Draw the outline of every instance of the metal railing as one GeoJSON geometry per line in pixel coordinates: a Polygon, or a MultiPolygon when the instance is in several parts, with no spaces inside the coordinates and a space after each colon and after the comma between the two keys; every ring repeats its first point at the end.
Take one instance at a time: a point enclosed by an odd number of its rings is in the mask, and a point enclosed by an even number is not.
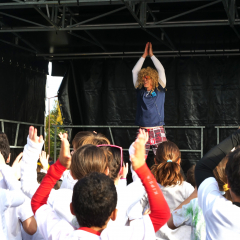
{"type": "MultiPolygon", "coordinates": [[[[112,144],[116,144],[115,143],[112,132],[112,128],[116,128],[121,129],[121,128],[128,129],[134,128],[138,129],[140,127],[136,126],[119,126],[101,125],[51,125],[55,128],[54,131],[54,163],[56,160],[56,156],[57,150],[59,150],[56,145],[57,137],[57,129],[58,127],[65,128],[95,128],[93,129],[102,128],[108,128],[110,135],[112,144]]],[[[199,150],[184,149],[180,149],[181,152],[200,152],[201,154],[201,159],[203,156],[203,128],[204,130],[205,126],[164,126],[165,129],[172,129],[170,128],[177,129],[201,129],[201,149],[199,150]]],[[[123,151],[128,151],[128,149],[123,149],[123,151]]]]}
{"type": "Polygon", "coordinates": [[[238,126],[215,126],[215,127],[217,130],[217,143],[218,145],[220,140],[218,139],[220,138],[219,135],[219,129],[236,129],[240,127],[238,126]]]}
{"type": "Polygon", "coordinates": [[[7,122],[5,123],[10,123],[17,124],[16,132],[15,136],[14,145],[11,145],[10,148],[24,148],[24,146],[17,146],[17,144],[19,132],[20,125],[37,126],[41,127],[40,128],[40,134],[41,136],[43,131],[44,125],[42,124],[38,124],[25,122],[15,121],[8,120],[2,119],[0,119],[1,125],[1,131],[4,132],[4,123],[7,122]]]}

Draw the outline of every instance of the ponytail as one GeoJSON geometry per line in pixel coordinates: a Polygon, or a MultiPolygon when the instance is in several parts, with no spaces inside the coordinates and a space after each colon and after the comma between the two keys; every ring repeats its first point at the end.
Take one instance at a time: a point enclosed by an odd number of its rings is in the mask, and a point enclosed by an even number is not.
{"type": "Polygon", "coordinates": [[[161,143],[158,147],[155,160],[156,164],[151,168],[151,170],[158,183],[165,187],[168,186],[173,186],[182,184],[183,180],[184,180],[182,175],[181,174],[180,170],[181,170],[180,166],[177,162],[181,157],[181,153],[177,145],[172,142],[168,141],[161,143]]]}
{"type": "Polygon", "coordinates": [[[158,166],[157,164],[153,165],[152,169],[151,169],[153,174],[155,177],[158,183],[165,187],[168,186],[173,186],[182,184],[183,180],[183,177],[180,172],[180,165],[176,162],[170,162],[164,161],[166,162],[160,163],[158,166]]]}

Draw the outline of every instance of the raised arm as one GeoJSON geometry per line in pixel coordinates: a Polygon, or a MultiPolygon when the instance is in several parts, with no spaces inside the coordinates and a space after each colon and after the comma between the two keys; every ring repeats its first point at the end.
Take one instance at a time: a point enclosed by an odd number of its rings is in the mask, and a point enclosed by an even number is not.
{"type": "Polygon", "coordinates": [[[158,80],[162,87],[165,88],[166,86],[166,79],[165,70],[163,66],[159,60],[154,56],[152,48],[152,44],[150,42],[149,47],[149,55],[151,58],[158,72],[159,76],[159,80],[158,80]]]}
{"type": "Polygon", "coordinates": [[[197,187],[199,187],[202,182],[207,178],[212,177],[214,177],[213,171],[215,168],[219,163],[232,149],[240,144],[240,129],[239,129],[219,144],[210,150],[197,164],[195,170],[195,178],[197,187]]]}
{"type": "Polygon", "coordinates": [[[65,220],[61,220],[57,215],[55,211],[47,204],[47,200],[51,191],[55,184],[60,178],[65,170],[69,168],[71,163],[71,158],[69,149],[69,145],[68,141],[63,139],[61,145],[59,160],[54,164],[50,167],[47,173],[36,192],[32,198],[31,203],[32,209],[35,215],[38,225],[39,230],[42,235],[45,239],[65,239],[74,230],[72,226],[67,222],[65,220]]]}
{"type": "Polygon", "coordinates": [[[144,137],[140,136],[146,131],[140,131],[140,133],[136,142],[135,143],[134,147],[135,149],[135,153],[131,158],[133,168],[136,172],[141,180],[145,188],[148,195],[149,203],[151,211],[150,218],[152,222],[154,228],[156,233],[166,222],[167,222],[170,217],[170,210],[161,190],[158,185],[153,175],[147,166],[145,162],[145,157],[144,159],[145,153],[145,142],[144,137]]]}
{"type": "Polygon", "coordinates": [[[39,186],[38,182],[37,181],[37,172],[36,170],[37,166],[37,162],[43,146],[44,141],[43,140],[42,136],[38,137],[37,134],[37,129],[35,129],[31,126],[29,129],[29,135],[27,139],[27,143],[24,148],[22,161],[21,168],[21,184],[23,192],[30,198],[33,196],[39,186]]]}
{"type": "Polygon", "coordinates": [[[133,84],[136,89],[137,78],[138,80],[138,74],[141,69],[146,57],[149,55],[149,42],[148,42],[145,47],[145,48],[144,52],[142,56],[138,61],[134,67],[132,71],[133,79],[133,84]]]}

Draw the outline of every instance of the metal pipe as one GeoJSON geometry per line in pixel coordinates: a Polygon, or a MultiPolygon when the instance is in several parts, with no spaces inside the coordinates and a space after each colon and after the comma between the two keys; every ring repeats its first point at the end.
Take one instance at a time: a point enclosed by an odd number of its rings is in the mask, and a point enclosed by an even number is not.
{"type": "MultiPolygon", "coordinates": [[[[117,125],[119,126],[113,125],[114,126],[110,125],[53,125],[54,127],[71,128],[110,128],[108,127],[115,128],[139,128],[139,126],[127,126],[117,125]]],[[[200,129],[201,128],[205,128],[205,126],[163,126],[166,128],[188,129],[196,129],[196,128],[200,129]]]]}
{"type": "MultiPolygon", "coordinates": [[[[159,25],[155,25],[152,23],[148,23],[145,27],[145,29],[156,28],[162,28],[183,27],[193,27],[214,26],[225,26],[229,25],[228,20],[210,20],[208,21],[188,21],[174,22],[170,22],[163,24],[159,25]]],[[[141,27],[136,23],[123,23],[119,24],[98,24],[86,25],[79,27],[71,28],[71,31],[76,30],[108,30],[115,29],[113,30],[120,29],[138,29],[141,27]]],[[[52,31],[56,31],[56,28],[50,27],[45,28],[37,27],[17,27],[13,28],[1,28],[0,33],[9,32],[33,32],[52,31]]],[[[59,31],[69,31],[69,28],[60,28],[59,31]]],[[[240,25],[240,21],[236,20],[234,24],[236,25],[240,25]]]]}
{"type": "Polygon", "coordinates": [[[63,9],[62,22],[62,26],[64,29],[65,25],[65,11],[66,7],[64,6],[63,5],[63,9]]]}
{"type": "Polygon", "coordinates": [[[53,26],[57,29],[58,29],[58,26],[47,17],[49,16],[47,16],[43,13],[41,9],[40,10],[37,6],[33,6],[34,9],[41,15],[53,26]]]}
{"type": "MultiPolygon", "coordinates": [[[[54,126],[55,127],[54,132],[54,164],[56,161],[56,140],[57,132],[57,128],[58,127],[54,126]]],[[[49,154],[49,156],[50,156],[50,155],[49,154]]]]}
{"type": "Polygon", "coordinates": [[[0,119],[1,122],[15,123],[23,125],[27,125],[38,126],[45,126],[41,124],[30,123],[26,122],[14,121],[2,119],[0,119]]]}
{"type": "Polygon", "coordinates": [[[18,145],[17,144],[17,141],[18,137],[20,124],[18,122],[17,126],[15,138],[14,146],[18,145]]]}
{"type": "MultiPolygon", "coordinates": [[[[49,5],[59,5],[59,1],[55,0],[51,1],[43,1],[39,0],[41,1],[29,1],[21,3],[11,3],[13,2],[5,3],[0,3],[0,7],[3,6],[20,6],[24,5],[28,6],[35,5],[41,5],[45,6],[46,4],[49,5]]],[[[79,4],[82,5],[90,5],[94,4],[95,5],[106,4],[110,4],[109,2],[110,2],[109,0],[79,0],[79,4]]],[[[155,0],[154,3],[179,2],[199,2],[199,0],[155,0]]],[[[68,5],[73,4],[73,6],[77,6],[77,1],[75,0],[61,0],[61,5],[65,4],[68,5]]],[[[112,4],[121,4],[121,1],[117,0],[111,0],[111,3],[112,4]]],[[[133,0],[124,0],[127,2],[131,2],[133,0]]],[[[203,1],[212,1],[210,0],[200,0],[203,1]]]]}
{"type": "MultiPolygon", "coordinates": [[[[132,54],[138,55],[143,53],[141,52],[100,52],[98,53],[59,53],[55,54],[51,53],[40,54],[36,54],[36,56],[41,57],[49,57],[72,56],[99,56],[104,55],[104,59],[106,56],[107,55],[124,55],[122,56],[130,55],[134,55],[132,54]]],[[[209,52],[209,54],[216,53],[222,53],[226,54],[235,53],[240,53],[239,49],[218,49],[216,50],[194,50],[196,51],[191,50],[173,51],[154,51],[155,54],[176,54],[181,55],[179,56],[190,53],[189,54],[193,55],[197,53],[205,54],[205,57],[209,52]]]]}
{"type": "Polygon", "coordinates": [[[164,22],[168,22],[166,21],[171,20],[187,14],[194,12],[201,9],[205,8],[209,6],[214,5],[222,1],[223,0],[218,0],[214,2],[212,2],[207,4],[196,8],[182,13],[168,18],[157,22],[153,24],[159,24],[164,22]]]}
{"type": "Polygon", "coordinates": [[[21,21],[36,25],[42,27],[48,27],[46,26],[41,24],[31,21],[18,17],[11,15],[6,13],[0,12],[1,15],[16,19],[21,21]]]}
{"type": "MultiPolygon", "coordinates": [[[[165,58],[174,57],[212,57],[229,56],[240,56],[240,53],[227,53],[223,54],[195,54],[175,55],[157,55],[155,54],[156,57],[165,58]]],[[[45,58],[46,60],[53,61],[71,60],[82,59],[105,59],[109,56],[93,56],[87,57],[88,56],[84,57],[65,57],[49,58],[45,58]]],[[[132,58],[138,58],[140,57],[135,55],[131,56],[126,56],[122,55],[124,56],[111,56],[111,59],[115,59],[132,58]]]]}
{"type": "Polygon", "coordinates": [[[97,19],[111,14],[122,10],[127,8],[126,7],[126,6],[119,8],[114,10],[100,15],[89,19],[85,20],[81,22],[77,23],[76,24],[67,26],[69,28],[75,27],[76,26],[81,25],[83,24],[97,19]]]}

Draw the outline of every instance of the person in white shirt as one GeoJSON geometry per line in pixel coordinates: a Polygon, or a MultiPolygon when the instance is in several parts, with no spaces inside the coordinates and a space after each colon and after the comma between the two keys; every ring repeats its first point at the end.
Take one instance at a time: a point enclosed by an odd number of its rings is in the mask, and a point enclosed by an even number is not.
{"type": "Polygon", "coordinates": [[[232,149],[240,144],[240,130],[238,130],[231,135],[219,144],[213,148],[197,163],[195,171],[196,184],[198,188],[198,202],[203,212],[206,223],[206,240],[231,239],[240,239],[240,223],[239,219],[240,211],[240,149],[238,148],[227,156],[228,157],[228,161],[225,172],[227,177],[227,183],[232,198],[232,202],[223,197],[213,173],[214,169],[219,163],[232,149]]]}
{"type": "Polygon", "coordinates": [[[9,166],[6,165],[6,161],[0,151],[0,172],[2,176],[0,192],[0,239],[3,240],[7,240],[9,239],[8,232],[8,228],[5,216],[5,211],[11,207],[17,207],[24,203],[25,199],[23,194],[21,191],[16,178],[15,177],[13,169],[9,166]],[[2,187],[5,186],[5,189],[2,187]]]}
{"type": "MultiPolygon", "coordinates": [[[[194,189],[192,185],[184,181],[180,171],[181,170],[180,166],[181,160],[181,153],[179,149],[176,144],[170,141],[166,141],[159,145],[154,160],[156,164],[152,166],[151,170],[158,183],[169,206],[171,212],[177,208],[181,203],[191,195],[194,189]]],[[[191,238],[191,228],[188,226],[183,226],[175,230],[171,230],[166,224],[156,233],[156,237],[163,239],[175,239],[179,240],[182,239],[186,240],[191,238]]],[[[148,203],[148,196],[146,195],[141,201],[144,211],[149,208],[148,203]]]]}
{"type": "MultiPolygon", "coordinates": [[[[135,145],[136,151],[134,156],[132,156],[132,162],[133,168],[141,179],[148,194],[151,211],[150,215],[143,216],[139,219],[132,221],[130,227],[124,227],[108,228],[107,226],[110,219],[115,220],[117,213],[116,207],[117,201],[117,195],[114,183],[109,177],[102,173],[92,173],[78,181],[74,187],[72,202],[70,206],[71,211],[76,217],[81,228],[75,231],[73,230],[72,226],[65,221],[58,218],[56,214],[46,203],[50,192],[54,184],[61,176],[64,170],[70,167],[71,163],[71,158],[64,154],[60,155],[59,159],[55,164],[51,166],[46,176],[43,180],[40,186],[34,195],[31,202],[33,211],[34,212],[41,232],[45,239],[124,239],[143,240],[154,239],[154,231],[156,231],[166,222],[170,215],[168,206],[153,176],[147,166],[144,159],[144,141],[140,134],[135,145]]],[[[68,145],[67,141],[63,140],[61,149],[64,152],[68,145]]],[[[80,150],[78,149],[75,154],[80,150]]]]}
{"type": "MultiPolygon", "coordinates": [[[[174,230],[180,226],[185,225],[191,226],[192,230],[191,235],[191,240],[199,240],[206,239],[206,225],[203,213],[198,203],[197,192],[196,187],[192,195],[188,198],[177,208],[172,212],[172,216],[168,221],[168,227],[174,230]]],[[[231,198],[229,190],[227,186],[227,178],[225,172],[226,165],[228,161],[228,157],[225,157],[218,165],[213,171],[215,177],[218,183],[219,188],[223,196],[227,199],[231,201],[231,198]]],[[[193,175],[194,181],[190,181],[195,183],[195,165],[191,170],[191,173],[193,170],[193,175]]]]}

